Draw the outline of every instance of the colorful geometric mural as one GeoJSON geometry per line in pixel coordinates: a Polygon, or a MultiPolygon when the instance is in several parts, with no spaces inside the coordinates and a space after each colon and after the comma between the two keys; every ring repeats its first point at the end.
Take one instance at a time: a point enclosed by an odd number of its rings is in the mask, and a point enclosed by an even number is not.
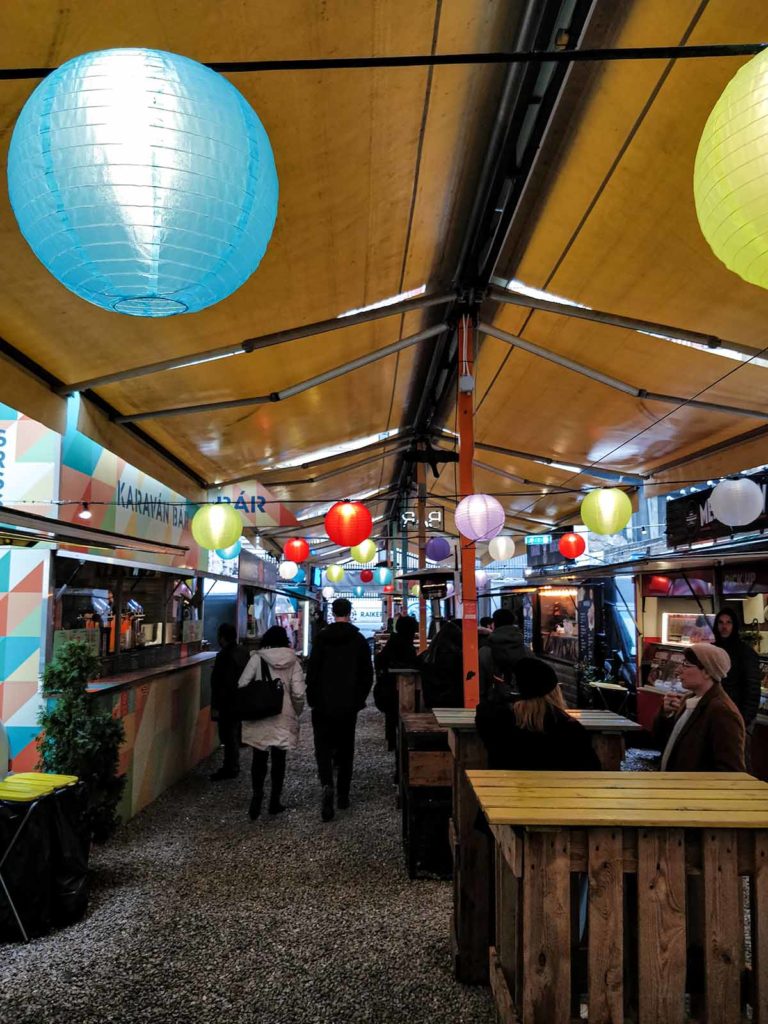
{"type": "Polygon", "coordinates": [[[42,703],[38,690],[44,652],[42,639],[46,634],[50,552],[41,550],[14,548],[0,548],[0,718],[4,722],[10,742],[11,766],[14,771],[33,770],[37,762],[37,753],[34,742],[38,732],[37,715],[42,703]]]}
{"type": "Polygon", "coordinates": [[[216,727],[210,716],[210,673],[214,659],[212,655],[191,666],[119,688],[113,683],[96,681],[88,687],[98,704],[124,722],[125,740],[120,751],[119,771],[128,777],[118,813],[124,821],[136,814],[166,789],[185,775],[200,761],[211,754],[218,744],[216,727]]]}
{"type": "MultiPolygon", "coordinates": [[[[140,560],[203,569],[207,568],[207,553],[194,542],[189,526],[191,518],[198,506],[101,446],[77,430],[77,402],[71,400],[67,431],[62,441],[60,493],[61,506],[58,513],[60,519],[77,523],[82,502],[88,502],[92,517],[86,525],[95,528],[145,539],[161,544],[172,544],[188,547],[188,552],[174,556],[141,552],[140,560]]],[[[137,560],[136,551],[116,551],[113,556],[137,560]]]]}
{"type": "Polygon", "coordinates": [[[50,429],[0,402],[0,504],[40,515],[56,516],[56,509],[53,503],[58,495],[60,436],[50,429]]]}

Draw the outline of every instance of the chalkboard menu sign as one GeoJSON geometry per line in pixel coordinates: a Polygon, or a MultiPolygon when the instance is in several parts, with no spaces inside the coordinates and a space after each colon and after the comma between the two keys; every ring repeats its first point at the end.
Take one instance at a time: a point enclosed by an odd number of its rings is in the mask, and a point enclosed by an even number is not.
{"type": "Polygon", "coordinates": [[[583,587],[578,589],[577,600],[578,615],[577,619],[579,646],[579,660],[589,664],[593,664],[595,651],[595,598],[594,587],[583,587]]]}

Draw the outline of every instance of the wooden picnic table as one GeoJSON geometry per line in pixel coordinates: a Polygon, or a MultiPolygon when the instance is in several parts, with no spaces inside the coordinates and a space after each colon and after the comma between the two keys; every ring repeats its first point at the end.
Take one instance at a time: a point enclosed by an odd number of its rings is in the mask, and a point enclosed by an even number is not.
{"type": "MultiPolygon", "coordinates": [[[[492,866],[487,838],[475,828],[479,806],[466,774],[469,769],[482,769],[487,767],[485,748],[476,731],[474,710],[461,708],[436,708],[433,713],[438,724],[449,730],[449,744],[453,757],[453,776],[451,846],[454,854],[454,896],[453,951],[454,973],[458,980],[467,983],[488,983],[488,949],[491,923],[492,887],[492,866]]],[[[572,709],[568,713],[581,722],[590,733],[593,745],[605,769],[619,768],[623,753],[624,733],[641,729],[637,723],[608,711],[572,709]]]]}
{"type": "Polygon", "coordinates": [[[742,773],[501,772],[469,770],[468,777],[493,834],[495,849],[495,941],[489,952],[491,984],[501,1021],[529,1024],[578,1020],[582,992],[586,993],[589,1024],[637,1020],[639,1024],[683,1024],[687,991],[697,1020],[711,1024],[739,1024],[749,1003],[753,1022],[768,1023],[768,785],[742,773]],[[743,875],[750,879],[752,971],[745,972],[743,875]],[[578,905],[580,893],[587,896],[586,945],[580,936],[578,905]],[[583,988],[577,983],[580,948],[587,954],[583,988]]]}
{"type": "Polygon", "coordinates": [[[389,674],[395,678],[398,702],[398,714],[401,716],[408,713],[420,713],[423,709],[423,698],[421,684],[421,676],[418,669],[410,669],[397,668],[388,670],[389,674]]]}

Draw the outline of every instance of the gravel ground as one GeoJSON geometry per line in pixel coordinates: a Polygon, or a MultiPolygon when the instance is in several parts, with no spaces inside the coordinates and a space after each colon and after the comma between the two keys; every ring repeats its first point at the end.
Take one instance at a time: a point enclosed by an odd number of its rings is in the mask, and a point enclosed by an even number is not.
{"type": "MultiPolygon", "coordinates": [[[[257,1022],[261,1024],[343,1024],[347,1022],[428,1022],[492,1024],[495,1020],[489,989],[461,987],[452,977],[449,944],[452,887],[450,881],[408,880],[403,866],[399,813],[395,810],[392,784],[393,756],[384,750],[382,717],[370,708],[360,718],[352,807],[330,823],[321,823],[309,724],[304,722],[300,747],[289,759],[284,799],[289,809],[279,817],[248,820],[249,774],[244,770],[237,780],[211,784],[207,777],[219,758],[200,766],[92,853],[93,892],[86,920],[30,944],[0,947],[0,1020],[15,1024],[98,1024],[140,1021],[144,1024],[257,1022]]],[[[244,769],[250,764],[250,751],[243,751],[244,769]]]]}

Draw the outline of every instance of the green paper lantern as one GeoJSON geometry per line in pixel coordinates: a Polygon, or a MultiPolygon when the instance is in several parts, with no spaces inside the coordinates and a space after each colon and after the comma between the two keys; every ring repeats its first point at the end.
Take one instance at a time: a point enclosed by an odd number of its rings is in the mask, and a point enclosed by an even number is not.
{"type": "Polygon", "coordinates": [[[582,521],[594,534],[609,535],[615,534],[624,529],[630,521],[632,513],[632,506],[631,501],[625,492],[617,488],[598,488],[588,493],[583,499],[580,510],[582,521]]]}
{"type": "Polygon", "coordinates": [[[212,550],[229,548],[237,542],[242,535],[243,523],[240,513],[229,503],[222,502],[202,506],[195,514],[191,523],[191,529],[194,540],[201,548],[212,550]]]}
{"type": "Polygon", "coordinates": [[[693,182],[696,211],[702,232],[717,258],[730,270],[746,281],[763,288],[768,288],[768,51],[764,50],[739,69],[715,104],[704,127],[696,156],[693,182]]]}
{"type": "Polygon", "coordinates": [[[363,564],[369,563],[376,557],[377,551],[377,546],[375,542],[369,538],[363,541],[359,544],[350,548],[350,553],[353,559],[357,562],[363,564]]]}
{"type": "Polygon", "coordinates": [[[335,564],[327,567],[326,572],[326,577],[330,583],[340,583],[344,578],[344,569],[340,566],[335,564]]]}

